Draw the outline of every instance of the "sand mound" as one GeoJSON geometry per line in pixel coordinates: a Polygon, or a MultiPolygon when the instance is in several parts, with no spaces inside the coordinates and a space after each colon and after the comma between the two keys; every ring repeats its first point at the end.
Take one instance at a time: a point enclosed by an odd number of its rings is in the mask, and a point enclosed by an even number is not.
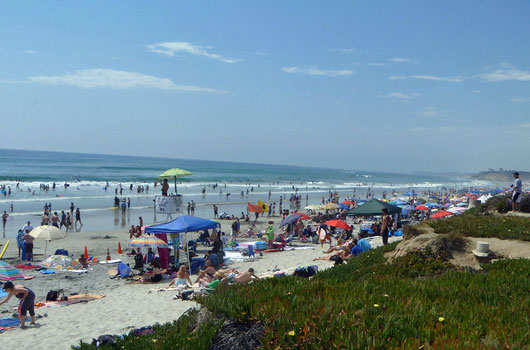
{"type": "Polygon", "coordinates": [[[515,240],[504,240],[492,238],[458,237],[458,236],[435,234],[431,227],[420,227],[424,233],[417,236],[404,239],[401,243],[399,243],[395,250],[386,254],[387,261],[390,261],[414,251],[423,250],[429,247],[434,251],[445,250],[452,254],[450,261],[453,265],[464,267],[471,267],[477,269],[481,269],[480,264],[489,260],[479,259],[473,254],[472,250],[476,248],[478,242],[488,242],[494,257],[499,259],[506,258],[525,258],[530,259],[530,242],[515,240]]]}

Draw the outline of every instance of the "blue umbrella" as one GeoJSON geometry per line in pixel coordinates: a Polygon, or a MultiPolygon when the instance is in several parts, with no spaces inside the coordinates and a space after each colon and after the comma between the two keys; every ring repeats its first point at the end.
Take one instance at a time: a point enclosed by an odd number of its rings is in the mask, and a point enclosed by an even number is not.
{"type": "Polygon", "coordinates": [[[302,217],[304,215],[298,214],[292,214],[283,219],[280,225],[280,228],[284,226],[288,225],[296,221],[302,217]]]}
{"type": "Polygon", "coordinates": [[[403,196],[412,196],[416,194],[412,191],[409,191],[405,193],[404,192],[403,196]]]}
{"type": "Polygon", "coordinates": [[[341,204],[337,204],[343,209],[349,210],[350,209],[347,205],[341,204]]]}

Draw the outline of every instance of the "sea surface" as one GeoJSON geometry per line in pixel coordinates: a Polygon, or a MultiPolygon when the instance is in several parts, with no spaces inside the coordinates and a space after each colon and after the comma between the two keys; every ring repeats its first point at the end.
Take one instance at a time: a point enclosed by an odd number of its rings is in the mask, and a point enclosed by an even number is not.
{"type": "MultiPolygon", "coordinates": [[[[495,186],[489,182],[444,175],[420,175],[276,165],[161,158],[16,150],[0,149],[0,185],[6,188],[0,195],[0,210],[10,213],[5,234],[12,237],[26,221],[31,220],[34,226],[38,225],[45,203],[51,203],[53,211],[67,210],[71,203],[80,208],[84,225],[81,231],[104,231],[127,227],[138,222],[138,216],[144,216],[144,222],[163,221],[165,217],[154,217],[153,202],[155,195],[160,194],[160,185],[154,186],[157,176],[169,168],[181,168],[194,172],[193,176],[178,179],[177,192],[182,195],[185,203],[193,199],[197,204],[195,215],[212,218],[212,203],[218,203],[220,211],[236,214],[246,211],[246,203],[261,200],[268,202],[277,202],[280,196],[287,197],[297,190],[303,199],[303,205],[319,203],[330,191],[338,191],[342,198],[354,195],[362,198],[369,190],[379,195],[384,191],[402,193],[414,189],[418,192],[429,190],[440,191],[452,189],[495,186]],[[112,210],[116,190],[119,198],[130,198],[131,208],[124,217],[118,210],[112,210]],[[138,186],[149,187],[149,191],[137,192],[138,186]],[[49,190],[42,189],[41,185],[49,186],[49,190]],[[9,211],[12,203],[14,212],[9,211]],[[213,184],[220,185],[214,190],[213,184]],[[207,191],[202,194],[203,187],[207,191]]],[[[170,181],[172,193],[175,186],[170,181]]]]}

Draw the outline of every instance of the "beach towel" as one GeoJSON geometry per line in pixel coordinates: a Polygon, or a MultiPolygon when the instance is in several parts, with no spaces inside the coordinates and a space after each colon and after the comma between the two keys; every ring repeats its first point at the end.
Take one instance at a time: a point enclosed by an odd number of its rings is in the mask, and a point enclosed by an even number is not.
{"type": "Polygon", "coordinates": [[[8,293],[2,290],[0,290],[0,298],[6,297],[8,294],[8,293]]]}
{"type": "Polygon", "coordinates": [[[80,294],[68,296],[68,300],[62,301],[47,301],[35,303],[35,309],[44,308],[48,308],[61,307],[79,303],[89,302],[95,300],[101,299],[106,296],[104,295],[80,294]]]}
{"type": "Polygon", "coordinates": [[[102,261],[98,263],[100,264],[117,264],[121,262],[121,260],[120,259],[116,259],[114,260],[102,261]]]}
{"type": "Polygon", "coordinates": [[[0,318],[0,333],[2,333],[6,331],[14,328],[19,326],[20,322],[18,318],[0,318]]]}
{"type": "Polygon", "coordinates": [[[18,264],[20,265],[16,265],[14,266],[18,269],[27,269],[27,270],[40,268],[41,267],[37,265],[33,265],[27,264],[29,265],[22,264],[18,264]]]}
{"type": "Polygon", "coordinates": [[[44,270],[43,270],[38,271],[42,274],[55,274],[55,271],[50,269],[46,269],[44,270]]]}

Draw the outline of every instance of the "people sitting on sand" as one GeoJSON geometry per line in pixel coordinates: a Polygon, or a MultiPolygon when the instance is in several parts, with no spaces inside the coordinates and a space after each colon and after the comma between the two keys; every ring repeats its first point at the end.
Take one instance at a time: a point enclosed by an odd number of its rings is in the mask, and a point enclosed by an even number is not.
{"type": "Polygon", "coordinates": [[[6,281],[3,286],[4,291],[8,293],[7,297],[2,301],[1,300],[0,305],[1,305],[9,301],[14,294],[19,301],[18,311],[20,322],[20,328],[23,329],[25,328],[25,322],[27,317],[27,313],[29,312],[31,321],[29,325],[35,325],[35,313],[34,308],[35,300],[35,296],[34,292],[30,289],[21,285],[13,285],[13,283],[9,281],[6,281]]]}
{"type": "Polygon", "coordinates": [[[83,268],[87,269],[89,267],[87,258],[86,258],[84,254],[81,254],[79,260],[78,258],[78,262],[83,266],[83,268]]]}
{"type": "Polygon", "coordinates": [[[214,280],[214,276],[216,272],[215,268],[213,266],[212,262],[210,259],[206,260],[204,269],[200,271],[195,282],[202,286],[206,286],[206,285],[214,280]]]}
{"type": "Polygon", "coordinates": [[[331,253],[336,251],[340,251],[346,249],[348,246],[349,241],[344,242],[342,238],[340,236],[337,240],[337,241],[336,245],[330,246],[330,248],[329,249],[324,251],[324,253],[331,253]]]}
{"type": "Polygon", "coordinates": [[[144,273],[141,282],[150,282],[155,283],[160,281],[163,279],[162,275],[162,271],[160,263],[160,260],[157,258],[152,260],[150,264],[152,268],[152,270],[144,273]]]}
{"type": "Polygon", "coordinates": [[[176,287],[180,285],[186,286],[187,287],[192,285],[193,284],[190,278],[188,270],[188,265],[184,264],[182,265],[181,265],[177,273],[177,277],[171,281],[168,287],[174,286],[176,287]]]}
{"type": "Polygon", "coordinates": [[[245,284],[250,282],[254,279],[259,280],[260,278],[254,273],[254,269],[249,267],[248,271],[241,273],[237,274],[233,279],[233,281],[238,283],[245,284]]]}
{"type": "Polygon", "coordinates": [[[371,245],[369,241],[366,239],[367,233],[363,231],[361,231],[358,236],[359,236],[359,240],[357,244],[363,252],[364,252],[371,249],[371,245]]]}
{"type": "Polygon", "coordinates": [[[339,257],[343,260],[348,259],[350,254],[351,249],[353,246],[353,241],[348,241],[350,242],[346,242],[347,246],[345,249],[341,249],[333,252],[332,254],[325,256],[321,256],[313,259],[313,261],[320,260],[326,260],[335,261],[339,257]]]}

